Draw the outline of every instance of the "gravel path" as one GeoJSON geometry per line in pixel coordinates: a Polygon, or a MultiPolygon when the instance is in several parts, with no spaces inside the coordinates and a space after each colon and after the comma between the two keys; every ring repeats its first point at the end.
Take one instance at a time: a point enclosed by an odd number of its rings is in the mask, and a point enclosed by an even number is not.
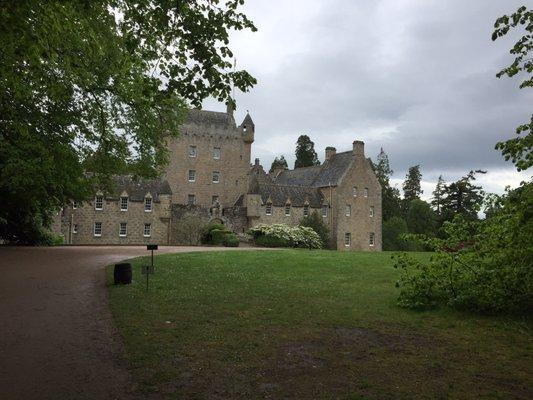
{"type": "MultiPolygon", "coordinates": [[[[121,358],[122,350],[120,341],[111,320],[105,285],[105,266],[125,259],[148,254],[145,247],[0,247],[0,400],[63,399],[136,399],[133,382],[121,358]]],[[[157,253],[220,250],[212,248],[186,247],[161,247],[157,253]]]]}

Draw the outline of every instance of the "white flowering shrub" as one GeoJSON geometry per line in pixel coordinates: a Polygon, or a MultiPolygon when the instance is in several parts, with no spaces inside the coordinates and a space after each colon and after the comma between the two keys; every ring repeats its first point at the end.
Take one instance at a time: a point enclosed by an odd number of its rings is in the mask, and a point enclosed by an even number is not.
{"type": "Polygon", "coordinates": [[[249,232],[254,238],[256,244],[275,247],[292,247],[318,249],[323,247],[322,241],[317,233],[311,227],[297,226],[289,226],[285,224],[273,224],[271,225],[261,224],[250,229],[249,232]]]}

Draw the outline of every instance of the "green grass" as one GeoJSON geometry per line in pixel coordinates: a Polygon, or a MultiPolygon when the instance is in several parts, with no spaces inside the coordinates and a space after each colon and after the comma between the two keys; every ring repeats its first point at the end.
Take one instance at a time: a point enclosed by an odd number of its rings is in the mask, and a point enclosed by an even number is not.
{"type": "MultiPolygon", "coordinates": [[[[417,312],[396,307],[397,290],[393,285],[399,273],[393,268],[389,253],[344,253],[328,251],[285,250],[194,253],[158,256],[149,291],[145,291],[145,281],[140,274],[140,266],[147,263],[147,258],[133,260],[134,280],[132,285],[116,287],[112,285],[112,267],[108,271],[110,302],[115,320],[126,347],[127,357],[141,392],[156,398],[183,399],[410,399],[533,398],[531,328],[530,320],[476,316],[444,309],[427,312],[417,312]]],[[[422,252],[417,257],[430,257],[422,252]]]]}

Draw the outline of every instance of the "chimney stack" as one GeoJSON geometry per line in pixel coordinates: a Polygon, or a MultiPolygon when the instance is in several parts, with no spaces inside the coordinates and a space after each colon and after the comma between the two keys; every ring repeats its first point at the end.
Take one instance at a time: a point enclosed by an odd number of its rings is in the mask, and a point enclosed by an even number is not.
{"type": "Polygon", "coordinates": [[[259,166],[260,164],[260,159],[259,158],[255,158],[255,166],[259,166]]]}
{"type": "Polygon", "coordinates": [[[336,148],[329,146],[325,148],[325,159],[326,161],[330,159],[330,158],[336,154],[336,148]]]}
{"type": "Polygon", "coordinates": [[[353,153],[356,158],[364,159],[365,156],[364,151],[364,142],[362,141],[357,140],[353,142],[353,153]]]}

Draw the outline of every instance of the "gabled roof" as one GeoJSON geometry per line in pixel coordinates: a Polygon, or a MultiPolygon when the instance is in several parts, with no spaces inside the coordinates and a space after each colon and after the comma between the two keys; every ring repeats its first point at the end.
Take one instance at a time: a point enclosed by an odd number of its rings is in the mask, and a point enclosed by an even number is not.
{"type": "Polygon", "coordinates": [[[336,154],[319,166],[315,166],[293,169],[295,170],[287,170],[280,173],[275,180],[276,183],[283,184],[305,186],[320,187],[333,186],[338,185],[341,179],[354,160],[352,151],[341,152],[336,154]]]}
{"type": "Polygon", "coordinates": [[[118,199],[124,191],[126,192],[130,201],[143,201],[147,193],[150,193],[154,202],[160,202],[159,195],[171,195],[172,193],[169,183],[165,180],[154,179],[154,180],[135,179],[131,176],[127,175],[122,175],[113,177],[114,185],[111,192],[106,197],[110,199],[118,199]]]}
{"type": "Polygon", "coordinates": [[[185,120],[184,124],[211,125],[217,126],[222,128],[231,127],[235,127],[235,123],[233,117],[225,112],[220,112],[203,110],[195,109],[190,109],[185,120]]]}
{"type": "Polygon", "coordinates": [[[318,208],[322,206],[323,202],[323,197],[318,188],[290,185],[270,184],[257,182],[252,189],[252,193],[260,195],[264,205],[270,200],[274,206],[284,207],[289,199],[291,206],[295,206],[299,207],[303,206],[307,203],[312,207],[318,208]]]}

